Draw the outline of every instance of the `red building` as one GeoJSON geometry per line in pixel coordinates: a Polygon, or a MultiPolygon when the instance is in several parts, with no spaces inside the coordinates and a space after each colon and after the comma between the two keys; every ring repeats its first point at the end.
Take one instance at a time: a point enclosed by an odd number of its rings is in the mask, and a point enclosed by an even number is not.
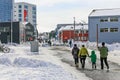
{"type": "Polygon", "coordinates": [[[73,39],[75,41],[88,41],[88,25],[79,25],[74,27],[76,28],[74,30],[73,26],[69,26],[63,27],[59,30],[59,40],[62,42],[66,42],[71,39],[73,39]]]}

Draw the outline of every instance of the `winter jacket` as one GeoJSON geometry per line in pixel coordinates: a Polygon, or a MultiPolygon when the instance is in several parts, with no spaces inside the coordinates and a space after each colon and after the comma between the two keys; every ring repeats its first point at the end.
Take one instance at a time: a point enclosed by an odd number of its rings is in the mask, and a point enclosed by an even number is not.
{"type": "Polygon", "coordinates": [[[95,51],[91,51],[91,56],[90,54],[91,62],[96,62],[97,57],[95,53],[95,51]]]}
{"type": "Polygon", "coordinates": [[[79,48],[77,47],[73,47],[72,52],[72,54],[74,58],[78,58],[79,48]]]}
{"type": "Polygon", "coordinates": [[[98,49],[100,52],[100,57],[102,58],[106,58],[108,55],[108,48],[106,47],[98,47],[98,49]]]}
{"type": "Polygon", "coordinates": [[[78,53],[79,58],[81,56],[87,56],[88,55],[89,56],[87,49],[84,47],[82,47],[80,51],[79,49],[79,55],[78,53]]]}

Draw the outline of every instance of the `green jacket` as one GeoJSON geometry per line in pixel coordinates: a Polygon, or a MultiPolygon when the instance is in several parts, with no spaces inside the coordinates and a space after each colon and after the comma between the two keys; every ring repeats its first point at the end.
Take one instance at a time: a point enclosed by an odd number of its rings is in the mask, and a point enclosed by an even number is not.
{"type": "Polygon", "coordinates": [[[90,54],[91,62],[96,62],[97,57],[95,53],[95,51],[91,51],[91,56],[90,54]]]}
{"type": "Polygon", "coordinates": [[[106,47],[98,47],[98,49],[100,52],[100,57],[102,58],[106,58],[108,55],[108,48],[106,47]]]}

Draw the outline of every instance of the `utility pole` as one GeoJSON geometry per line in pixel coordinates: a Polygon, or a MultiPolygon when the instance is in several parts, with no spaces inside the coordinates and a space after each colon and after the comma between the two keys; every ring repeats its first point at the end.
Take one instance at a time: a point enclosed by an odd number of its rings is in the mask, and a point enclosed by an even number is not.
{"type": "Polygon", "coordinates": [[[74,21],[74,39],[73,37],[75,43],[75,17],[73,17],[74,21]]]}
{"type": "Polygon", "coordinates": [[[98,24],[96,24],[96,36],[97,48],[98,46],[98,24]]]}

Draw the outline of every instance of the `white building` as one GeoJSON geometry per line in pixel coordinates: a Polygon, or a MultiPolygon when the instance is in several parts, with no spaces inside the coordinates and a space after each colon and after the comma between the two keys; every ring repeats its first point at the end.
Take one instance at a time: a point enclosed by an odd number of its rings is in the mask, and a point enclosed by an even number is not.
{"type": "Polygon", "coordinates": [[[30,22],[33,26],[34,24],[35,29],[36,27],[37,22],[36,17],[37,19],[36,12],[36,5],[31,4],[24,2],[18,2],[20,3],[15,3],[14,6],[14,11],[13,20],[15,21],[26,22],[30,22]]]}

